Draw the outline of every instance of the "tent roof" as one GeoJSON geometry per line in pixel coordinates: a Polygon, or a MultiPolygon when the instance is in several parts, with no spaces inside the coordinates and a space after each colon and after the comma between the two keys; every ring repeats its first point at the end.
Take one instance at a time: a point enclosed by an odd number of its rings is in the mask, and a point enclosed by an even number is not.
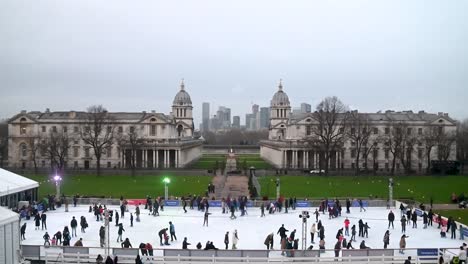
{"type": "Polygon", "coordinates": [[[19,215],[11,210],[3,207],[0,207],[0,225],[2,225],[16,221],[19,221],[19,215]]]}
{"type": "Polygon", "coordinates": [[[27,190],[35,188],[39,186],[38,182],[31,180],[27,178],[6,170],[0,168],[0,196],[4,196],[8,194],[16,193],[27,190]]]}

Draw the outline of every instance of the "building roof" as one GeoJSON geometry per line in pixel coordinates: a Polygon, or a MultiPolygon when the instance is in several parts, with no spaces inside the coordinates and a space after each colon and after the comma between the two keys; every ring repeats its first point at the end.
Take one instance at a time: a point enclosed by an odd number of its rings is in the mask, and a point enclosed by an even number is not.
{"type": "Polygon", "coordinates": [[[38,182],[31,180],[27,178],[6,170],[0,168],[0,196],[4,196],[8,194],[16,193],[27,190],[35,188],[39,186],[38,182]]]}
{"type": "Polygon", "coordinates": [[[2,225],[16,221],[19,221],[19,215],[11,210],[3,207],[0,207],[0,226],[2,226],[2,225]]]}
{"type": "Polygon", "coordinates": [[[271,101],[271,106],[290,106],[290,103],[288,95],[283,91],[282,81],[280,80],[278,87],[278,90],[274,95],[271,101]]]}
{"type": "Polygon", "coordinates": [[[180,86],[180,90],[176,95],[173,101],[173,105],[176,106],[185,106],[192,105],[192,102],[190,96],[185,90],[185,87],[183,79],[180,86]]]}
{"type": "MultiPolygon", "coordinates": [[[[10,119],[10,123],[16,120],[21,116],[27,117],[35,122],[60,121],[74,121],[81,122],[86,121],[87,117],[87,112],[81,111],[53,111],[41,112],[33,111],[35,112],[21,113],[16,115],[10,119]]],[[[168,123],[172,122],[172,116],[161,113],[149,112],[108,112],[109,118],[117,122],[130,120],[136,122],[142,121],[148,118],[153,117],[164,121],[168,123]]]]}

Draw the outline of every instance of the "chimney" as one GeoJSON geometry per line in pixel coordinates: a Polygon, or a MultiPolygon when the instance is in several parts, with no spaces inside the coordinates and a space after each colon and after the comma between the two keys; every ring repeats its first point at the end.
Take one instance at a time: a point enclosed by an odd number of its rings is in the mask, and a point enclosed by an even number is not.
{"type": "Polygon", "coordinates": [[[151,110],[151,113],[156,113],[156,111],[155,110],[151,110]]]}
{"type": "Polygon", "coordinates": [[[26,114],[27,112],[27,110],[21,110],[21,114],[26,114]]]}
{"type": "Polygon", "coordinates": [[[438,116],[443,116],[443,112],[438,112],[438,116]]]}
{"type": "Polygon", "coordinates": [[[50,113],[50,109],[48,108],[46,108],[45,113],[50,113]]]}
{"type": "Polygon", "coordinates": [[[146,114],[146,111],[142,111],[143,114],[146,114]]]}
{"type": "Polygon", "coordinates": [[[424,114],[426,112],[423,110],[421,110],[417,113],[420,114],[424,114]]]}
{"type": "Polygon", "coordinates": [[[76,112],[74,111],[70,111],[69,114],[69,118],[75,118],[76,116],[76,112]]]}
{"type": "Polygon", "coordinates": [[[444,113],[444,117],[448,117],[450,115],[448,113],[444,113]]]}

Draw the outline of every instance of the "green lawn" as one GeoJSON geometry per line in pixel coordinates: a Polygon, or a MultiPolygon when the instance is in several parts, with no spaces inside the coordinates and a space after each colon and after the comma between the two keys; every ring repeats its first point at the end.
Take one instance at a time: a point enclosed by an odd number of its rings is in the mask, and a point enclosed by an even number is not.
{"type": "MultiPolygon", "coordinates": [[[[81,195],[92,196],[101,196],[118,198],[122,195],[128,198],[144,198],[148,195],[155,196],[164,196],[164,184],[162,180],[165,176],[153,176],[149,175],[130,177],[132,176],[114,175],[106,175],[98,177],[91,175],[75,175],[63,177],[62,188],[62,192],[66,195],[73,195],[77,193],[81,195]]],[[[211,182],[212,176],[172,176],[168,175],[171,181],[169,185],[169,195],[179,196],[190,194],[204,194],[208,184],[211,182]]],[[[49,181],[47,176],[42,175],[38,176],[26,176],[40,183],[39,192],[39,196],[42,197],[46,195],[55,193],[55,186],[52,181],[49,181]]]]}
{"type": "MultiPolygon", "coordinates": [[[[253,166],[257,169],[270,169],[271,165],[261,158],[259,154],[236,154],[237,160],[239,161],[238,170],[244,166],[244,160],[249,168],[253,166]]],[[[221,163],[226,161],[227,154],[205,154],[195,163],[190,168],[197,169],[214,169],[216,165],[216,161],[218,161],[218,165],[221,166],[221,163]]]]}
{"type": "MultiPolygon", "coordinates": [[[[307,197],[321,198],[322,197],[367,197],[371,196],[386,199],[388,195],[388,177],[383,176],[293,176],[286,175],[280,177],[281,185],[281,194],[286,196],[307,197]]],[[[450,196],[453,191],[457,194],[467,191],[468,181],[468,176],[394,176],[394,198],[411,198],[428,204],[431,196],[433,197],[435,203],[450,203],[450,196]]],[[[276,194],[276,176],[259,177],[262,197],[266,195],[271,197],[276,194]]]]}
{"type": "Polygon", "coordinates": [[[468,210],[466,209],[460,209],[456,210],[436,210],[436,213],[439,214],[444,215],[442,216],[448,217],[452,216],[455,220],[462,223],[466,225],[468,225],[468,210]]]}

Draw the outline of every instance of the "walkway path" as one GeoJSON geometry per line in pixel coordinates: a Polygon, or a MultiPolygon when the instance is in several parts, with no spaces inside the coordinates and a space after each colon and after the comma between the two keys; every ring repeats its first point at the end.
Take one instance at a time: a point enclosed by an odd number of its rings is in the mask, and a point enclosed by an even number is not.
{"type": "Polygon", "coordinates": [[[212,182],[215,186],[215,195],[216,199],[226,198],[228,196],[234,197],[243,196],[249,196],[248,183],[248,176],[228,176],[218,175],[214,177],[212,182]]]}

